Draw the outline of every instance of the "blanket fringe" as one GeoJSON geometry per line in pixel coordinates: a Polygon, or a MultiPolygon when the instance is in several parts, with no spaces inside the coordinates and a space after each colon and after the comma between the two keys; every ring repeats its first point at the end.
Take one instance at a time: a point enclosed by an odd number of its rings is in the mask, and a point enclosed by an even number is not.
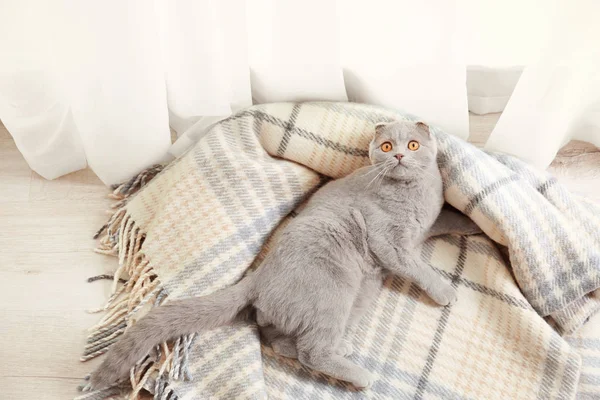
{"type": "MultiPolygon", "coordinates": [[[[113,209],[122,210],[132,196],[137,192],[157,175],[164,170],[165,166],[157,164],[145,170],[144,170],[132,178],[128,181],[124,183],[112,186],[113,192],[109,194],[109,197],[118,201],[110,207],[113,209]]],[[[109,211],[113,216],[107,223],[98,230],[94,236],[94,239],[99,238],[102,233],[113,223],[118,212],[109,211]]]]}
{"type": "MultiPolygon", "coordinates": [[[[107,312],[103,317],[90,331],[81,361],[86,361],[105,353],[120,337],[133,322],[136,312],[151,302],[153,307],[160,305],[167,295],[142,249],[145,235],[127,210],[126,202],[164,168],[160,165],[156,165],[144,171],[126,183],[113,187],[113,192],[110,196],[118,200],[116,208],[105,225],[93,237],[99,240],[99,244],[95,251],[102,254],[112,255],[118,258],[118,267],[113,275],[100,275],[89,279],[89,283],[101,279],[113,279],[113,284],[111,294],[105,306],[88,312],[107,312]]],[[[125,393],[127,398],[131,400],[139,399],[142,389],[154,393],[154,398],[176,400],[176,395],[169,383],[175,380],[191,380],[188,359],[196,335],[186,335],[169,344],[163,342],[149,355],[135,365],[130,372],[130,389],[126,390],[123,385],[92,391],[88,383],[81,388],[85,393],[76,399],[80,400],[99,400],[125,393]]]]}
{"type": "Polygon", "coordinates": [[[128,395],[128,400],[135,400],[139,399],[140,392],[144,389],[154,394],[154,399],[159,400],[165,399],[174,400],[178,399],[170,383],[175,380],[182,380],[186,381],[191,380],[191,376],[188,363],[190,350],[196,336],[197,335],[193,334],[178,338],[171,346],[164,343],[156,347],[153,356],[149,356],[144,360],[136,365],[130,372],[130,382],[132,390],[128,395]]]}
{"type": "Polygon", "coordinates": [[[113,216],[107,225],[105,234],[101,240],[98,251],[102,253],[115,253],[119,259],[119,266],[113,277],[112,294],[105,306],[90,312],[108,311],[98,324],[91,328],[83,356],[80,360],[85,361],[104,353],[123,333],[132,317],[137,311],[158,295],[161,290],[160,284],[145,255],[141,249],[145,236],[125,209],[120,209],[113,216]],[[129,277],[120,288],[119,284],[123,275],[129,277]]]}
{"type": "MultiPolygon", "coordinates": [[[[86,361],[103,354],[118,340],[132,322],[135,314],[143,307],[153,301],[153,306],[159,306],[167,296],[142,249],[142,245],[144,236],[131,217],[123,210],[118,210],[108,225],[101,243],[110,247],[119,258],[119,266],[114,275],[103,275],[90,278],[90,281],[113,278],[112,294],[104,307],[88,312],[106,312],[101,321],[91,328],[81,361],[86,361]],[[130,279],[124,280],[120,277],[125,273],[130,279]],[[119,288],[119,282],[123,283],[119,288]]],[[[190,354],[196,335],[192,334],[178,338],[170,344],[164,343],[155,349],[156,356],[147,357],[135,365],[130,372],[131,391],[126,398],[130,400],[137,400],[144,389],[154,393],[154,399],[176,400],[178,398],[169,383],[178,380],[188,381],[192,379],[189,364],[190,354]]],[[[85,393],[76,400],[98,400],[107,398],[124,392],[123,388],[114,387],[85,393]]],[[[106,253],[104,246],[101,252],[106,253]]]]}
{"type": "Polygon", "coordinates": [[[124,183],[112,186],[113,192],[110,196],[118,200],[121,200],[128,197],[132,194],[138,191],[164,169],[164,166],[160,164],[156,164],[142,171],[137,175],[132,178],[128,181],[124,183]]]}
{"type": "Polygon", "coordinates": [[[130,382],[132,389],[128,396],[128,400],[137,400],[141,391],[145,389],[154,394],[154,399],[167,399],[176,400],[177,396],[169,384],[171,382],[175,380],[191,380],[191,376],[188,363],[191,347],[195,338],[195,334],[179,337],[171,347],[166,342],[156,347],[154,356],[149,356],[144,360],[136,365],[130,372],[130,382]]]}

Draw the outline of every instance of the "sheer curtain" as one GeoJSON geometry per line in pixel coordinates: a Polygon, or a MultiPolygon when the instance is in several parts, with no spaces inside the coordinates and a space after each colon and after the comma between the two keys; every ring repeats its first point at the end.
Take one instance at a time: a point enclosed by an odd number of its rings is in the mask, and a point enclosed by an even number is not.
{"type": "Polygon", "coordinates": [[[486,149],[511,154],[541,168],[547,167],[552,161],[559,149],[571,139],[578,139],[600,145],[600,36],[600,26],[597,21],[600,14],[600,2],[593,0],[508,0],[493,3],[474,0],[459,0],[460,12],[464,17],[462,29],[465,34],[466,61],[468,65],[467,86],[470,110],[475,113],[503,112],[485,147],[486,149]]]}
{"type": "Polygon", "coordinates": [[[464,66],[456,51],[456,0],[429,0],[415,5],[410,0],[361,2],[334,0],[277,1],[273,0],[106,0],[102,2],[77,1],[7,0],[0,4],[0,43],[4,57],[0,66],[0,117],[31,167],[49,180],[89,165],[106,184],[122,181],[151,164],[182,153],[215,122],[246,106],[262,102],[307,100],[362,101],[404,109],[465,138],[468,132],[464,66]],[[169,127],[176,130],[179,140],[171,147],[169,127]]]}
{"type": "Polygon", "coordinates": [[[231,111],[251,104],[246,55],[246,43],[238,39],[244,35],[244,1],[150,1],[145,0],[67,1],[19,1],[3,1],[0,10],[0,40],[3,56],[0,66],[0,117],[32,169],[49,179],[89,166],[107,185],[126,179],[145,167],[164,159],[171,145],[169,122],[178,132],[185,133],[195,125],[208,124],[207,117],[230,115],[231,111]]]}
{"type": "Polygon", "coordinates": [[[553,20],[551,35],[542,43],[540,54],[525,69],[515,88],[514,92],[486,145],[486,149],[503,152],[514,155],[541,168],[547,167],[552,161],[559,149],[571,139],[585,140],[600,146],[600,25],[597,20],[600,15],[600,2],[594,0],[560,1],[553,20]]]}
{"type": "Polygon", "coordinates": [[[488,148],[512,153],[540,166],[547,165],[560,145],[573,136],[597,142],[599,48],[594,39],[600,36],[594,21],[599,6],[591,0],[508,0],[494,4],[472,0],[372,0],[368,2],[355,0],[106,0],[102,2],[66,0],[5,0],[0,3],[0,117],[32,169],[49,179],[89,166],[107,185],[121,181],[150,165],[181,154],[219,120],[253,103],[312,100],[353,101],[372,103],[409,111],[459,137],[468,137],[467,85],[472,110],[483,113],[507,108],[489,142],[488,148]],[[557,3],[566,9],[557,13],[559,25],[551,23],[557,3]],[[178,141],[171,146],[170,127],[177,133],[178,141]],[[468,80],[465,64],[480,65],[469,69],[468,80]],[[523,64],[529,64],[519,79],[523,64]],[[515,81],[520,81],[512,97],[515,81]],[[552,37],[545,47],[540,44],[552,37]]]}
{"type": "Polygon", "coordinates": [[[465,40],[465,61],[468,66],[467,75],[467,85],[469,110],[476,114],[496,113],[504,110],[519,79],[524,67],[537,59],[543,43],[548,37],[553,27],[553,20],[557,3],[564,0],[506,0],[493,2],[476,0],[459,0],[460,13],[462,17],[461,29],[465,40]]]}

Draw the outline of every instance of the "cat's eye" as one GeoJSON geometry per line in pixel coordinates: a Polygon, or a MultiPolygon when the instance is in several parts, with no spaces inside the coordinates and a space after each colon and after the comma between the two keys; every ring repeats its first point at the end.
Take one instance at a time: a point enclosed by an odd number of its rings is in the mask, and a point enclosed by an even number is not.
{"type": "Polygon", "coordinates": [[[391,151],[393,147],[391,143],[389,142],[384,142],[380,147],[383,152],[387,152],[391,151]]]}
{"type": "Polygon", "coordinates": [[[418,150],[420,146],[419,142],[414,140],[411,140],[408,144],[408,148],[409,150],[414,151],[418,150]]]}

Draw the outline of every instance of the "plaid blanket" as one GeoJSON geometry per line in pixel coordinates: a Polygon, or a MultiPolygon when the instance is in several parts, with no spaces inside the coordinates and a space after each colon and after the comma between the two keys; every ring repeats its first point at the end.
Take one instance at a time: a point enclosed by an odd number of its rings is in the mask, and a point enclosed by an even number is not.
{"type": "MultiPolygon", "coordinates": [[[[448,235],[427,241],[421,256],[458,289],[458,303],[446,308],[436,306],[411,282],[399,277],[387,278],[384,289],[364,318],[355,337],[353,360],[380,376],[373,387],[363,392],[304,368],[296,361],[280,357],[262,345],[255,325],[243,322],[163,343],[134,368],[127,386],[82,393],[81,399],[100,399],[124,391],[134,399],[143,388],[159,399],[258,398],[441,398],[445,399],[498,398],[573,398],[577,391],[580,373],[585,396],[600,396],[600,341],[584,329],[573,335],[600,307],[600,208],[567,192],[552,178],[506,156],[485,153],[459,139],[432,128],[439,144],[439,161],[447,201],[477,222],[487,235],[465,237],[448,235]]],[[[103,354],[148,308],[173,299],[204,295],[237,282],[249,268],[258,267],[283,226],[294,217],[304,201],[328,179],[340,177],[368,163],[367,148],[376,122],[414,117],[391,110],[352,103],[279,103],[252,107],[217,124],[191,150],[164,168],[155,166],[115,189],[114,196],[120,200],[113,216],[97,235],[101,236],[99,252],[118,256],[119,264],[104,318],[92,330],[82,360],[103,354]]]]}

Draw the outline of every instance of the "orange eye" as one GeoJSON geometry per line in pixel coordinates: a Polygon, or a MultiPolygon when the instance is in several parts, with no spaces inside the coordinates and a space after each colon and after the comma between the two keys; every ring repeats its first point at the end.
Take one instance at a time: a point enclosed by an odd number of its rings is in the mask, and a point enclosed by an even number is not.
{"type": "Polygon", "coordinates": [[[384,152],[388,152],[392,150],[393,147],[391,143],[389,142],[384,142],[381,146],[381,150],[384,152]]]}
{"type": "Polygon", "coordinates": [[[413,140],[408,143],[408,149],[412,151],[414,151],[418,150],[420,146],[419,142],[413,140]]]}

